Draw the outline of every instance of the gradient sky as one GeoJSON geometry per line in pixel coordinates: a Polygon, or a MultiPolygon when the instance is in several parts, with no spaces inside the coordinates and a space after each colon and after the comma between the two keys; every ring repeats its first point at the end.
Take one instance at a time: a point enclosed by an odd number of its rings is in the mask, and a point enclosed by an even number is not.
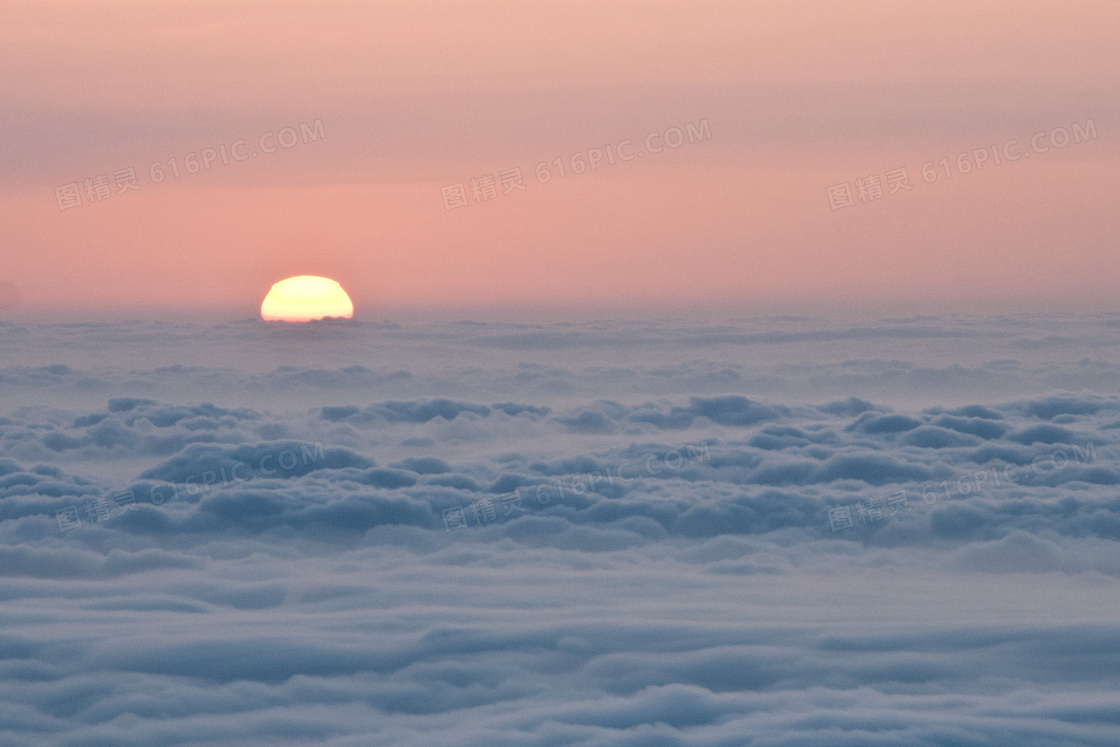
{"type": "Polygon", "coordinates": [[[122,2],[2,2],[0,10],[0,315],[216,310],[253,314],[272,282],[297,274],[323,274],[342,282],[364,317],[395,309],[553,307],[572,309],[730,304],[1112,304],[1120,266],[1120,44],[1120,4],[1109,2],[640,2],[122,2]],[[711,138],[541,184],[534,167],[628,139],[641,151],[645,135],[707,120],[711,138]],[[1010,152],[1030,151],[1030,137],[1091,120],[1096,138],[974,171],[923,182],[922,164],[1017,139],[1010,152]],[[242,139],[255,152],[261,135],[321,120],[325,138],[188,175],[185,156],[242,139]],[[527,189],[446,211],[440,188],[520,166],[527,189]],[[904,166],[913,189],[832,210],[826,188],[904,166]],[[94,202],[60,210],[56,187],[134,167],[141,188],[94,202]],[[175,158],[183,175],[153,184],[149,166],[175,158]]]}

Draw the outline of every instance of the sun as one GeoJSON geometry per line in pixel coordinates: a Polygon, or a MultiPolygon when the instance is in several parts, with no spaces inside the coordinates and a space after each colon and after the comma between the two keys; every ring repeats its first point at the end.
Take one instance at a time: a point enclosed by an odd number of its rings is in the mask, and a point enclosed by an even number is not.
{"type": "Polygon", "coordinates": [[[339,283],[328,278],[315,276],[295,276],[274,284],[261,305],[261,317],[266,321],[304,322],[328,318],[352,318],[354,310],[352,301],[339,283]]]}

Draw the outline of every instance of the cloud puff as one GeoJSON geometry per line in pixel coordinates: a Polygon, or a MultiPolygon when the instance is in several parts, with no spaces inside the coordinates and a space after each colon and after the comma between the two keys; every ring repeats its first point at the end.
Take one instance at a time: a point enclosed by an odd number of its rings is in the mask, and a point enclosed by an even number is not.
{"type": "Polygon", "coordinates": [[[687,407],[671,406],[667,412],[643,411],[634,413],[629,418],[635,421],[651,423],[661,428],[686,428],[692,425],[696,418],[705,418],[720,425],[749,426],[779,418],[788,413],[787,409],[781,406],[764,405],[741,396],[734,395],[714,398],[692,397],[687,407]]]}
{"type": "Polygon", "coordinates": [[[432,400],[412,401],[388,401],[361,408],[354,406],[333,406],[320,408],[320,417],[331,422],[372,423],[376,422],[399,423],[425,423],[437,418],[452,421],[464,414],[471,414],[484,418],[490,416],[494,409],[512,417],[521,415],[540,416],[548,413],[550,409],[512,403],[502,403],[489,406],[440,398],[432,400]]]}

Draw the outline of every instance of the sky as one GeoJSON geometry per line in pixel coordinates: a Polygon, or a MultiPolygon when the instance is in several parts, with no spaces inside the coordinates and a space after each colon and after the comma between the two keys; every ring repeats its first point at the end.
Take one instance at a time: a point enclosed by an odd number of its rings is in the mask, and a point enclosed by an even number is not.
{"type": "Polygon", "coordinates": [[[0,16],[0,314],[7,316],[252,314],[273,282],[298,274],[326,275],[342,283],[365,318],[454,308],[495,314],[514,308],[568,313],[622,309],[948,307],[1015,308],[1113,303],[1120,223],[1113,205],[1119,170],[1120,10],[1113,2],[656,2],[4,2],[0,16]]]}

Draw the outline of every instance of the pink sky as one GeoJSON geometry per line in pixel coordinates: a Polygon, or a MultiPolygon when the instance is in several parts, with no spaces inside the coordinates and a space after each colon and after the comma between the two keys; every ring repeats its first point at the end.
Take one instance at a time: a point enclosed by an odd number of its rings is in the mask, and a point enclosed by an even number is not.
{"type": "Polygon", "coordinates": [[[254,312],[272,283],[290,275],[319,274],[337,279],[353,295],[360,318],[402,309],[523,307],[586,308],[775,304],[1111,303],[1120,272],[1120,5],[1112,2],[451,2],[84,2],[4,2],[0,25],[0,285],[18,288],[22,303],[15,310],[0,292],[0,314],[132,312],[149,309],[254,312]],[[553,162],[627,139],[643,154],[645,135],[706,120],[712,137],[559,179],[553,162]],[[243,154],[258,150],[260,135],[319,120],[325,137],[187,174],[185,156],[244,139],[243,154]],[[446,211],[440,188],[520,166],[526,189],[446,211]],[[833,210],[825,188],[905,167],[913,189],[833,210]],[[1036,131],[1040,148],[1028,157],[957,174],[957,156],[1017,139],[1010,153],[1026,152],[1036,131]],[[922,181],[922,164],[948,156],[953,177],[922,181]],[[111,198],[91,203],[81,181],[105,174],[111,198]],[[56,187],[78,182],[83,204],[60,211],[56,187]],[[153,184],[149,166],[174,158],[182,176],[153,184]],[[1076,123],[1086,131],[1097,136],[1039,152],[1076,123]],[[132,167],[141,189],[117,194],[112,172],[132,167]],[[553,174],[545,185],[533,173],[543,161],[553,174]]]}

